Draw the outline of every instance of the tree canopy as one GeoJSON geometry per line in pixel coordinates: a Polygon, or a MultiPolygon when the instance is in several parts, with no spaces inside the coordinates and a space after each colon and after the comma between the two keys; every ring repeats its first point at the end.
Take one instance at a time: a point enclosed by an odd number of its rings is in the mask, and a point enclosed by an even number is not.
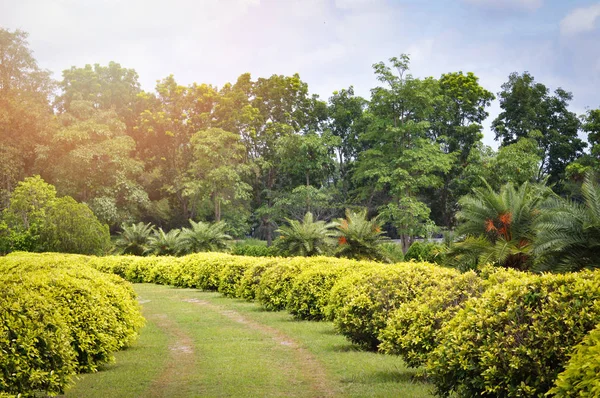
{"type": "Polygon", "coordinates": [[[525,71],[511,73],[497,95],[501,112],[490,124],[500,147],[496,151],[482,143],[485,122],[495,95],[484,87],[473,72],[449,71],[440,76],[420,77],[411,68],[409,55],[403,54],[372,65],[377,84],[366,99],[356,95],[353,85],[334,91],[325,101],[310,92],[308,84],[298,74],[257,77],[243,72],[235,81],[218,86],[208,83],[180,84],[172,74],[159,80],[153,90],[142,89],[136,69],[116,63],[69,66],[57,82],[39,67],[27,43],[26,32],[0,29],[0,209],[4,211],[1,230],[24,231],[44,218],[66,213],[30,203],[43,194],[66,199],[51,199],[84,219],[91,214],[116,233],[125,226],[152,223],[163,232],[154,236],[156,250],[172,251],[173,234],[167,236],[168,230],[186,227],[185,236],[212,222],[220,223],[218,234],[237,238],[252,235],[272,243],[279,233],[312,212],[314,222],[331,222],[347,214],[360,214],[365,220],[377,218],[388,237],[401,240],[405,252],[416,237],[428,235],[435,228],[456,229],[461,198],[480,188],[498,192],[504,184],[546,183],[558,194],[580,202],[585,199],[581,187],[588,172],[600,171],[600,110],[591,108],[580,117],[571,109],[572,93],[560,87],[550,88],[525,71]],[[35,195],[22,195],[17,183],[35,175],[41,176],[26,183],[37,186],[35,195]],[[42,187],[41,178],[54,188],[42,187]]]}

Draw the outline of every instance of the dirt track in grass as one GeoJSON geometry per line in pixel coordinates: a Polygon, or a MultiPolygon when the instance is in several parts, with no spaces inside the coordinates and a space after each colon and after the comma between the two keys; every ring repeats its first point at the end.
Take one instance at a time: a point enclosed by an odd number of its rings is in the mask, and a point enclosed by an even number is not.
{"type": "Polygon", "coordinates": [[[95,398],[116,397],[121,398],[156,397],[183,398],[210,397],[349,397],[353,398],[380,397],[431,398],[431,386],[415,378],[416,370],[407,369],[399,358],[362,351],[334,332],[332,323],[297,321],[285,312],[266,312],[257,304],[223,297],[217,293],[148,284],[135,284],[135,288],[147,323],[138,341],[130,348],[116,354],[116,362],[105,366],[97,373],[80,376],[73,387],[65,394],[66,398],[95,398]]]}
{"type": "Polygon", "coordinates": [[[205,300],[191,298],[183,301],[190,303],[212,310],[233,321],[243,325],[248,328],[259,332],[272,339],[279,349],[283,347],[293,352],[295,360],[289,364],[282,370],[291,377],[296,377],[299,371],[303,374],[306,379],[310,381],[310,388],[313,392],[315,397],[334,397],[333,390],[329,382],[330,378],[321,363],[307,350],[301,346],[291,337],[274,328],[251,320],[239,313],[211,303],[205,300]]]}

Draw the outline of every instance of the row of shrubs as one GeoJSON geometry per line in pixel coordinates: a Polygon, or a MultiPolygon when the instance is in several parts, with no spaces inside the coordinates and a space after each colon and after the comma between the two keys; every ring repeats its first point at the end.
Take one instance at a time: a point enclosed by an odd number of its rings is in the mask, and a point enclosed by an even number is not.
{"type": "Polygon", "coordinates": [[[287,310],[298,319],[332,320],[337,330],[353,342],[365,348],[402,356],[408,365],[423,368],[437,388],[439,395],[529,397],[543,396],[548,393],[563,397],[596,397],[600,388],[598,350],[600,331],[600,272],[583,272],[564,275],[539,275],[490,267],[464,273],[426,263],[379,264],[371,262],[322,257],[302,258],[254,258],[215,253],[201,253],[178,258],[121,256],[97,257],[68,257],[74,262],[84,262],[103,271],[117,274],[132,282],[146,282],[217,291],[227,296],[257,301],[268,310],[287,310]]]}
{"type": "Polygon", "coordinates": [[[131,285],[118,276],[106,274],[83,264],[89,258],[82,256],[18,254],[0,258],[0,397],[29,397],[60,394],[68,387],[74,374],[97,371],[99,365],[112,360],[112,353],[126,346],[135,339],[144,322],[131,285]]]}

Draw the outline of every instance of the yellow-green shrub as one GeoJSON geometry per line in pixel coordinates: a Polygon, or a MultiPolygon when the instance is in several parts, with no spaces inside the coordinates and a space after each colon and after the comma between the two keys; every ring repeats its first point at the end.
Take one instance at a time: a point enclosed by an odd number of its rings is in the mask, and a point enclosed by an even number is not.
{"type": "Polygon", "coordinates": [[[196,253],[181,258],[179,271],[180,275],[174,282],[175,286],[194,288],[211,291],[217,291],[219,284],[219,272],[228,265],[236,262],[238,257],[221,253],[196,253]]]}
{"type": "Polygon", "coordinates": [[[273,264],[276,262],[272,258],[252,257],[246,257],[238,256],[233,258],[234,260],[222,268],[219,274],[219,282],[218,291],[224,295],[230,297],[238,297],[238,291],[242,279],[245,274],[251,267],[269,264],[273,264]]]}
{"type": "Polygon", "coordinates": [[[440,394],[446,396],[454,392],[461,396],[473,397],[478,396],[531,397],[543,396],[552,386],[558,374],[563,370],[573,346],[580,342],[586,334],[600,322],[600,272],[575,274],[534,276],[526,275],[508,280],[487,290],[480,298],[468,301],[463,309],[450,321],[443,326],[440,334],[442,338],[438,347],[430,354],[427,369],[440,394]]]}
{"type": "Polygon", "coordinates": [[[439,285],[444,279],[453,278],[459,275],[457,270],[443,268],[425,263],[414,263],[410,262],[389,265],[377,264],[346,276],[341,279],[334,285],[326,311],[327,316],[333,319],[336,329],[353,342],[369,349],[376,349],[380,342],[378,338],[379,332],[385,328],[389,314],[403,303],[411,300],[422,293],[427,287],[439,285]]]}
{"type": "MultiPolygon", "coordinates": [[[[49,330],[70,346],[72,361],[62,360],[63,366],[48,373],[35,370],[37,360],[47,361],[51,364],[56,363],[51,354],[36,356],[30,347],[23,349],[26,340],[9,339],[8,347],[2,351],[17,353],[13,360],[32,364],[28,389],[23,387],[22,377],[12,372],[9,376],[21,377],[20,381],[11,380],[0,383],[0,391],[13,392],[9,388],[15,383],[19,385],[18,392],[29,394],[38,389],[53,393],[64,388],[69,378],[65,376],[75,371],[95,371],[100,363],[112,360],[112,353],[130,343],[137,335],[137,330],[144,324],[131,285],[116,276],[102,273],[88,266],[89,257],[71,255],[49,254],[36,255],[30,254],[17,254],[0,259],[0,287],[4,293],[2,297],[6,300],[7,310],[3,312],[2,339],[12,333],[28,337],[49,330]],[[15,309],[24,315],[21,330],[9,327],[11,312],[15,309]],[[20,300],[27,302],[34,293],[39,305],[29,305],[27,309],[19,304],[20,300]],[[43,322],[53,315],[57,317],[49,327],[43,322]],[[36,314],[28,322],[28,314],[36,314]],[[36,327],[37,331],[29,330],[36,327]]],[[[46,345],[44,338],[35,340],[35,344],[46,345]]],[[[18,370],[28,369],[22,363],[18,370]]]]}
{"type": "Polygon", "coordinates": [[[277,265],[279,258],[275,258],[273,261],[265,262],[258,262],[252,265],[245,271],[238,284],[236,291],[236,296],[243,299],[250,301],[255,299],[259,288],[259,284],[263,273],[268,269],[277,265]]]}
{"type": "Polygon", "coordinates": [[[0,397],[3,392],[16,395],[22,393],[29,397],[36,391],[43,391],[50,394],[62,393],[75,372],[77,364],[75,351],[70,343],[70,331],[60,312],[54,308],[54,303],[25,284],[0,282],[0,397]]]}
{"type": "Polygon", "coordinates": [[[469,298],[480,296],[488,285],[473,270],[453,278],[449,278],[441,281],[439,285],[425,289],[422,294],[409,301],[402,304],[390,315],[385,328],[379,334],[380,345],[379,350],[384,353],[389,354],[401,355],[408,366],[413,367],[422,366],[427,360],[428,354],[438,345],[440,328],[446,322],[450,320],[469,298]]]}
{"type": "Polygon", "coordinates": [[[329,301],[329,297],[333,286],[339,278],[347,274],[365,266],[365,263],[351,260],[336,260],[332,259],[329,263],[322,264],[316,267],[310,267],[301,271],[294,280],[290,288],[287,299],[287,310],[295,317],[299,319],[314,320],[321,320],[325,318],[325,308],[329,301]]]}
{"type": "Polygon", "coordinates": [[[559,398],[569,398],[573,397],[590,398],[600,397],[600,323],[598,326],[588,334],[580,344],[576,346],[572,355],[563,372],[558,376],[553,389],[549,392],[559,398]]]}
{"type": "Polygon", "coordinates": [[[302,271],[311,267],[316,267],[338,261],[337,259],[329,257],[295,257],[291,258],[279,259],[276,265],[265,270],[260,279],[256,292],[256,298],[262,305],[266,309],[272,311],[282,310],[286,308],[290,289],[296,277],[302,271]]]}

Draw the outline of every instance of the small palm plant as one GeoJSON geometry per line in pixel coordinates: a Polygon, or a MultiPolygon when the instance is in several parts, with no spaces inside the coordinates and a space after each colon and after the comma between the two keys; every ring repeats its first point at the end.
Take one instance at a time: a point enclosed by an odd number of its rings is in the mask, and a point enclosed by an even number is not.
{"type": "Polygon", "coordinates": [[[332,222],[328,223],[324,221],[315,221],[312,213],[307,212],[302,222],[294,220],[286,219],[289,225],[280,227],[277,231],[280,235],[277,241],[277,247],[283,252],[289,255],[306,256],[310,256],[326,254],[333,245],[338,234],[334,228],[338,225],[332,222]]]}
{"type": "Polygon", "coordinates": [[[214,223],[200,222],[196,222],[189,220],[191,228],[183,228],[180,233],[177,244],[177,249],[180,254],[186,254],[199,252],[220,251],[228,248],[228,242],[232,240],[231,236],[225,233],[226,223],[222,221],[214,223]]]}
{"type": "Polygon", "coordinates": [[[532,245],[534,238],[533,224],[540,211],[540,206],[551,192],[547,187],[526,183],[516,188],[510,183],[503,186],[497,194],[486,182],[486,187],[473,189],[473,193],[458,200],[462,210],[457,214],[457,218],[462,222],[457,231],[461,235],[466,235],[467,239],[455,244],[448,254],[452,263],[452,256],[459,260],[474,259],[477,264],[495,263],[501,266],[523,270],[529,269],[533,264],[532,245]]]}
{"type": "Polygon", "coordinates": [[[367,221],[367,211],[355,212],[346,209],[346,218],[339,221],[339,243],[336,254],[341,257],[357,259],[361,259],[382,260],[386,259],[381,246],[387,239],[384,234],[379,223],[376,218],[367,221]]]}
{"type": "Polygon", "coordinates": [[[582,186],[583,203],[558,198],[554,198],[542,209],[542,213],[536,223],[537,236],[533,252],[539,256],[539,266],[543,269],[562,271],[574,271],[586,268],[600,268],[600,188],[592,179],[592,175],[587,175],[582,186]]]}
{"type": "Polygon", "coordinates": [[[179,235],[181,231],[178,229],[173,229],[165,233],[162,228],[158,228],[160,229],[154,231],[153,235],[149,237],[147,247],[146,254],[159,255],[176,255],[178,252],[178,241],[179,235]]]}
{"type": "Polygon", "coordinates": [[[154,228],[151,223],[145,224],[142,221],[136,224],[126,225],[122,225],[123,230],[119,235],[119,237],[115,243],[116,248],[123,254],[130,254],[139,256],[144,255],[148,248],[148,241],[154,230],[154,228]]]}

